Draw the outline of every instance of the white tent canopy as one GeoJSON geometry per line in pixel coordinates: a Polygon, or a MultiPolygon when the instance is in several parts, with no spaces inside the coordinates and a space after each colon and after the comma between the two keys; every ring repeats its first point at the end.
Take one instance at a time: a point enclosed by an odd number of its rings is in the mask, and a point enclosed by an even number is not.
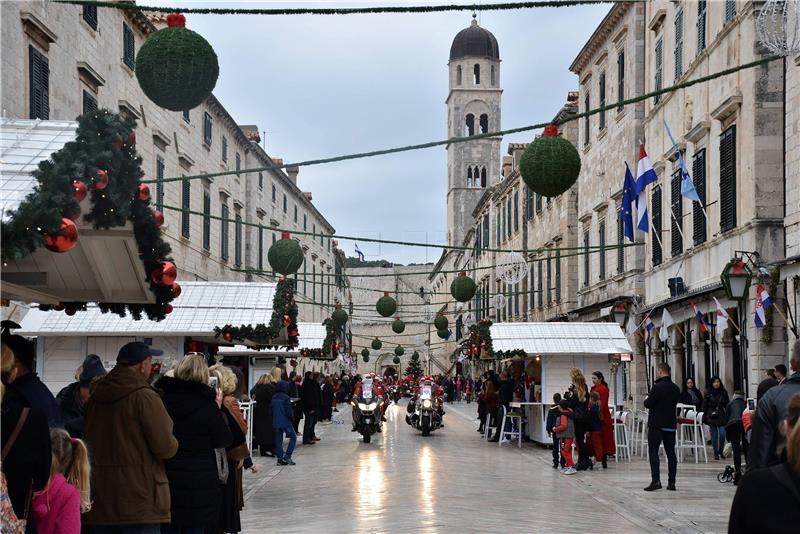
{"type": "Polygon", "coordinates": [[[633,353],[625,334],[617,323],[603,322],[543,322],[539,323],[498,323],[491,325],[490,329],[494,351],[523,350],[528,354],[548,355],[633,353]]]}

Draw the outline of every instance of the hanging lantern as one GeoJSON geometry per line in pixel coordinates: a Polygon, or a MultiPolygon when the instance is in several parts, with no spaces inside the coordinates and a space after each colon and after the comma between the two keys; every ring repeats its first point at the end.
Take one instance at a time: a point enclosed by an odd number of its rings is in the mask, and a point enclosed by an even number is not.
{"type": "Polygon", "coordinates": [[[525,150],[520,160],[520,172],[526,185],[533,191],[545,197],[555,197],[567,191],[577,180],[581,167],[581,161],[577,149],[566,139],[560,136],[556,125],[549,125],[545,127],[543,135],[531,142],[525,150]]]}
{"type": "Polygon", "coordinates": [[[402,333],[405,329],[405,323],[397,317],[393,322],[391,327],[393,331],[394,332],[398,334],[402,333]]]}
{"type": "Polygon", "coordinates": [[[168,27],[154,33],[143,43],[137,55],[135,72],[140,86],[149,99],[160,107],[174,111],[183,111],[197,107],[210,95],[215,86],[219,73],[218,59],[211,45],[201,35],[185,28],[185,16],[175,13],[167,17],[168,27]]]}
{"type": "Polygon", "coordinates": [[[458,302],[468,302],[474,297],[476,290],[476,283],[462,271],[453,281],[451,284],[451,294],[458,302]]]}
{"type": "Polygon", "coordinates": [[[151,274],[151,279],[155,284],[164,286],[173,284],[177,277],[177,270],[174,264],[169,261],[160,261],[160,266],[153,270],[151,274]]]}
{"type": "Polygon", "coordinates": [[[163,213],[162,212],[158,210],[154,210],[153,213],[154,220],[154,224],[156,228],[160,228],[164,223],[165,222],[163,213]]]}
{"type": "Polygon", "coordinates": [[[69,218],[62,218],[62,222],[59,231],[54,234],[46,234],[44,237],[44,246],[50,251],[58,253],[64,253],[74,248],[78,241],[78,231],[74,222],[69,218]]]}
{"type": "Polygon", "coordinates": [[[72,190],[73,198],[79,203],[83,201],[86,197],[88,193],[86,185],[83,181],[77,180],[72,181],[72,190]]]}
{"type": "Polygon", "coordinates": [[[94,181],[93,187],[97,190],[101,190],[106,188],[108,184],[109,180],[108,172],[104,170],[97,170],[97,176],[94,181]]]}
{"type": "Polygon", "coordinates": [[[380,350],[382,347],[382,343],[377,337],[371,342],[371,346],[373,350],[380,350]]]}
{"type": "Polygon", "coordinates": [[[438,315],[434,320],[434,325],[437,330],[445,330],[448,328],[449,322],[447,317],[443,315],[438,315]]]}
{"type": "Polygon", "coordinates": [[[394,352],[396,356],[402,356],[404,353],[404,349],[402,346],[398,345],[399,346],[395,347],[394,352]]]}
{"type": "Polygon", "coordinates": [[[528,265],[523,255],[516,251],[512,251],[505,254],[498,266],[501,279],[507,284],[516,285],[524,279],[528,272],[528,265]]]}
{"type": "Polygon", "coordinates": [[[337,305],[336,308],[332,314],[331,317],[334,323],[338,326],[342,326],[346,324],[349,318],[347,312],[343,309],[342,309],[340,305],[337,305]]]}
{"type": "Polygon", "coordinates": [[[746,298],[751,281],[752,276],[747,266],[743,260],[739,258],[733,258],[725,267],[721,274],[721,280],[727,296],[733,300],[740,301],[746,298]]]}
{"type": "Polygon", "coordinates": [[[282,232],[281,239],[272,244],[268,251],[268,262],[274,271],[286,276],[296,273],[303,263],[304,259],[304,255],[301,245],[295,240],[290,238],[289,232],[282,232]]]}
{"type": "Polygon", "coordinates": [[[389,292],[384,292],[384,296],[379,298],[376,304],[376,309],[379,314],[384,317],[389,317],[395,313],[397,308],[397,304],[394,298],[390,297],[389,292]]]}
{"type": "Polygon", "coordinates": [[[760,43],[773,54],[784,56],[792,56],[800,53],[800,0],[768,0],[760,9],[756,22],[756,30],[760,43]]]}
{"type": "Polygon", "coordinates": [[[137,199],[141,201],[147,201],[150,197],[150,190],[148,184],[139,184],[137,188],[137,199]]]}

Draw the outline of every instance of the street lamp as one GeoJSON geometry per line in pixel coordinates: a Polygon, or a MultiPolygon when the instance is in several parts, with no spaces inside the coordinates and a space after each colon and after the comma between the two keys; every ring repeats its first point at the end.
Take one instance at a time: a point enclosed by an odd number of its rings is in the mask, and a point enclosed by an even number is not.
{"type": "Polygon", "coordinates": [[[721,274],[721,281],[728,297],[733,300],[740,301],[747,296],[752,276],[744,261],[740,258],[733,258],[725,267],[721,274]]]}
{"type": "Polygon", "coordinates": [[[621,301],[615,303],[610,312],[610,316],[612,320],[618,324],[621,328],[625,328],[627,323],[629,314],[627,304],[621,301]]]}

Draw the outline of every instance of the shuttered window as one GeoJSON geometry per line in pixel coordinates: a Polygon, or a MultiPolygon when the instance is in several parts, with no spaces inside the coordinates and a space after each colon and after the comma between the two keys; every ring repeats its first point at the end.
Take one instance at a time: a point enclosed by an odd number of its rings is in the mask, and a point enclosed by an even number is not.
{"type": "Polygon", "coordinates": [[[720,136],[720,229],[723,233],[736,227],[737,210],[736,205],[737,198],[736,197],[737,186],[736,181],[736,126],[734,125],[724,131],[720,136]]]}
{"type": "Polygon", "coordinates": [[[210,191],[204,189],[203,210],[203,248],[209,251],[211,247],[210,243],[211,223],[211,198],[210,191]]]}
{"type": "Polygon", "coordinates": [[[526,187],[525,190],[525,209],[524,211],[526,220],[532,219],[533,215],[533,192],[530,188],[526,187]]]}
{"type": "Polygon", "coordinates": [[[546,264],[546,280],[547,288],[546,286],[547,303],[548,305],[552,304],[552,272],[551,257],[551,253],[548,249],[546,264]]]}
{"type": "Polygon", "coordinates": [[[651,216],[652,232],[652,262],[654,266],[662,264],[663,258],[663,253],[661,243],[663,242],[662,235],[662,190],[660,184],[653,187],[651,194],[651,208],[652,212],[651,216]]]}
{"type": "Polygon", "coordinates": [[[205,111],[203,119],[203,140],[205,145],[211,146],[212,142],[212,131],[213,125],[211,115],[205,111]]]}
{"type": "Polygon", "coordinates": [[[188,238],[190,237],[190,215],[187,210],[190,210],[191,188],[191,180],[184,178],[182,182],[182,202],[181,225],[181,233],[183,237],[188,238]]]}
{"type": "Polygon", "coordinates": [[[235,216],[235,253],[234,262],[235,266],[241,266],[242,262],[242,219],[241,215],[237,212],[235,216]]]}
{"type": "MultiPolygon", "coordinates": [[[[599,105],[601,108],[605,106],[606,102],[606,74],[604,70],[599,77],[599,105]]],[[[601,131],[605,129],[606,125],[606,115],[604,110],[599,112],[599,128],[601,131]]]]}
{"type": "Polygon", "coordinates": [[[221,142],[222,156],[222,160],[223,162],[227,162],[228,158],[228,146],[227,137],[223,136],[222,137],[221,142]]]}
{"type": "MultiPolygon", "coordinates": [[[[654,90],[658,91],[662,89],[663,60],[663,40],[659,39],[656,43],[655,48],[655,63],[654,86],[654,90]]],[[[654,98],[654,103],[659,103],[661,99],[661,95],[656,95],[654,98]]]]}
{"type": "Polygon", "coordinates": [[[84,5],[82,9],[83,13],[82,14],[84,20],[92,29],[97,30],[98,17],[97,12],[97,6],[88,5],[84,5]]]}
{"type": "Polygon", "coordinates": [[[531,262],[529,266],[529,308],[534,308],[535,304],[535,297],[536,293],[535,288],[535,262],[531,262]]]}
{"type": "Polygon", "coordinates": [[[725,19],[724,17],[725,23],[731,22],[736,15],[736,0],[725,0],[725,19]]]}
{"type": "Polygon", "coordinates": [[[122,59],[125,65],[132,69],[135,69],[135,43],[133,31],[127,24],[123,23],[123,57],[122,59]]]}
{"type": "Polygon", "coordinates": [[[583,286],[588,288],[590,277],[590,261],[589,250],[590,236],[588,231],[586,231],[583,238],[584,244],[583,248],[584,248],[583,262],[584,264],[584,271],[583,286]]]}
{"type": "Polygon", "coordinates": [[[222,204],[221,209],[221,258],[226,261],[229,257],[229,209],[226,204],[222,204]]]}
{"type": "Polygon", "coordinates": [[[537,214],[542,212],[542,195],[536,192],[535,197],[535,209],[537,214]]]}
{"type": "Polygon", "coordinates": [[[83,109],[83,114],[91,113],[96,110],[98,106],[96,97],[88,91],[84,90],[83,93],[83,101],[82,105],[83,109]]]}
{"type": "Polygon", "coordinates": [[[190,123],[190,111],[188,110],[184,110],[182,113],[183,120],[187,123],[190,123]]]}
{"type": "Polygon", "coordinates": [[[239,152],[236,152],[235,157],[235,165],[236,175],[238,176],[240,175],[241,167],[241,157],[239,152]]]}
{"type": "Polygon", "coordinates": [[[555,253],[555,300],[557,303],[561,301],[561,255],[560,250],[557,249],[555,253]]]}
{"type": "Polygon", "coordinates": [[[683,223],[683,205],[681,193],[681,184],[682,172],[680,168],[672,174],[671,181],[671,209],[672,213],[671,228],[671,257],[679,256],[683,251],[683,241],[682,237],[683,223]]]}
{"type": "Polygon", "coordinates": [[[513,233],[512,205],[512,200],[513,199],[509,198],[506,203],[507,219],[508,222],[507,227],[507,238],[511,237],[513,233]]]}
{"type": "Polygon", "coordinates": [[[259,225],[258,232],[258,270],[263,271],[264,239],[264,227],[259,225]]]}
{"type": "Polygon", "coordinates": [[[156,193],[155,200],[156,208],[163,211],[164,199],[164,184],[165,164],[164,159],[160,156],[156,156],[156,193]]]}
{"type": "MultiPolygon", "coordinates": [[[[584,146],[588,145],[590,142],[590,117],[588,114],[584,119],[584,146]]],[[[590,96],[589,92],[591,88],[587,85],[585,88],[586,93],[584,99],[584,111],[587,112],[590,110],[590,96]]]]}
{"type": "Polygon", "coordinates": [[[495,220],[496,240],[495,245],[499,247],[501,240],[501,212],[503,211],[498,208],[500,207],[496,207],[495,212],[495,220]]]}
{"type": "Polygon", "coordinates": [[[697,31],[697,54],[701,53],[706,47],[707,7],[707,0],[698,0],[698,4],[697,31]]]}
{"type": "Polygon", "coordinates": [[[693,243],[696,246],[705,242],[707,238],[707,223],[703,208],[706,202],[706,163],[705,159],[706,153],[705,148],[695,153],[693,161],[693,177],[694,185],[701,202],[693,202],[693,211],[692,215],[693,225],[693,243]]]}
{"type": "Polygon", "coordinates": [[[501,205],[499,209],[500,209],[501,213],[501,229],[500,236],[503,241],[505,241],[506,231],[506,211],[505,207],[501,205]]]}
{"type": "Polygon", "coordinates": [[[49,120],[49,63],[48,58],[32,46],[29,46],[29,86],[30,94],[29,105],[30,111],[29,118],[49,120]]]}
{"type": "MultiPolygon", "coordinates": [[[[617,59],[617,90],[618,102],[625,100],[625,51],[620,49],[617,59]]],[[[620,111],[624,108],[621,104],[616,110],[620,111]]]]}
{"type": "Polygon", "coordinates": [[[537,303],[540,308],[543,306],[543,263],[540,259],[537,263],[537,294],[537,303]]]}
{"type": "Polygon", "coordinates": [[[598,254],[599,260],[599,279],[603,281],[606,277],[606,254],[605,250],[606,240],[606,223],[604,219],[598,223],[598,244],[600,247],[598,254]]]}
{"type": "Polygon", "coordinates": [[[625,271],[625,248],[623,247],[624,243],[624,221],[622,217],[618,214],[617,221],[617,273],[620,274],[625,271]]]}
{"type": "Polygon", "coordinates": [[[490,235],[489,222],[490,224],[488,213],[483,219],[483,244],[484,248],[490,248],[490,242],[489,244],[490,235]]]}
{"type": "Polygon", "coordinates": [[[519,229],[519,192],[515,192],[513,199],[514,204],[513,208],[514,218],[514,230],[516,233],[519,229]]]}
{"type": "Polygon", "coordinates": [[[288,209],[287,196],[285,193],[283,196],[283,212],[286,213],[288,209]]]}
{"type": "Polygon", "coordinates": [[[683,53],[684,13],[681,9],[677,14],[674,22],[675,36],[675,46],[674,50],[675,68],[675,80],[678,81],[681,77],[683,73],[683,53]]]}
{"type": "Polygon", "coordinates": [[[258,174],[258,184],[259,190],[263,191],[263,184],[264,186],[263,178],[263,174],[264,173],[260,172],[258,174]]]}

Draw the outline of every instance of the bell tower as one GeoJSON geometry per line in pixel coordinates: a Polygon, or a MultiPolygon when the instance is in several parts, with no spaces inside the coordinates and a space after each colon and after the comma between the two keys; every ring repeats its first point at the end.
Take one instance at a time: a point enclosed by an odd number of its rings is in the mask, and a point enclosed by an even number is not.
{"type": "MultiPolygon", "coordinates": [[[[471,25],[458,33],[452,42],[449,59],[449,92],[446,102],[448,109],[448,137],[462,137],[501,130],[501,115],[500,60],[497,40],[492,33],[478,25],[475,13],[471,25]]],[[[493,137],[448,145],[448,173],[447,218],[448,244],[458,246],[463,245],[464,237],[474,223],[472,213],[487,188],[501,179],[500,152],[501,137],[493,137]]]]}

